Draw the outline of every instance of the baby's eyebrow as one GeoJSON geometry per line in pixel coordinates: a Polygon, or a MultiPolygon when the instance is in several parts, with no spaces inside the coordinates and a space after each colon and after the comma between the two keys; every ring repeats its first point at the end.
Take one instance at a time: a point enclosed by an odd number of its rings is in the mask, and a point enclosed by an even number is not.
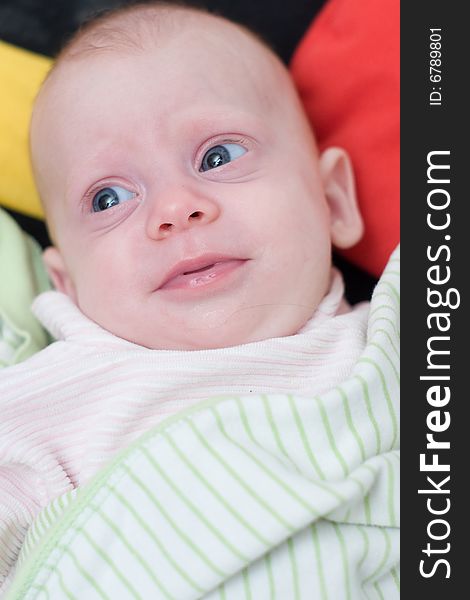
{"type": "Polygon", "coordinates": [[[104,161],[98,161],[96,160],[88,164],[86,162],[78,166],[65,180],[63,197],[66,203],[72,205],[80,201],[94,183],[114,177],[119,178],[119,175],[123,168],[124,162],[120,165],[116,162],[111,163],[104,161]],[[99,169],[96,165],[100,164],[99,169]]]}
{"type": "Polygon", "coordinates": [[[239,110],[238,112],[233,106],[226,105],[215,108],[199,109],[191,109],[180,115],[180,121],[177,128],[184,131],[188,131],[188,127],[193,133],[198,133],[202,136],[206,135],[208,131],[213,131],[217,133],[247,133],[245,134],[260,132],[263,128],[264,122],[259,116],[254,113],[239,110]]]}

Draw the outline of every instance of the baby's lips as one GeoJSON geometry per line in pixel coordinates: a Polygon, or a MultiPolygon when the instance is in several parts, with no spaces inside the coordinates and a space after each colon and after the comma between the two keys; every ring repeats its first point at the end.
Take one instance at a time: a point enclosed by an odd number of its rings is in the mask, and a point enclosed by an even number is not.
{"type": "Polygon", "coordinates": [[[157,290],[183,286],[197,279],[202,282],[203,278],[212,279],[223,272],[235,268],[245,262],[248,259],[231,256],[210,253],[177,262],[165,275],[157,290]]]}

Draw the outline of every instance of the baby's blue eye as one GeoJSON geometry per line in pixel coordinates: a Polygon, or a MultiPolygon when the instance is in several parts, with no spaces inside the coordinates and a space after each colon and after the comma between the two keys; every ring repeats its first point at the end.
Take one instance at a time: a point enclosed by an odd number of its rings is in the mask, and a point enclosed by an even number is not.
{"type": "Polygon", "coordinates": [[[203,157],[201,166],[199,170],[203,172],[219,167],[241,156],[246,153],[246,149],[239,144],[231,143],[215,145],[207,151],[203,157]]]}
{"type": "Polygon", "coordinates": [[[92,207],[93,212],[101,212],[114,206],[120,203],[131,199],[135,197],[135,193],[118,186],[112,186],[101,189],[93,196],[92,207]]]}

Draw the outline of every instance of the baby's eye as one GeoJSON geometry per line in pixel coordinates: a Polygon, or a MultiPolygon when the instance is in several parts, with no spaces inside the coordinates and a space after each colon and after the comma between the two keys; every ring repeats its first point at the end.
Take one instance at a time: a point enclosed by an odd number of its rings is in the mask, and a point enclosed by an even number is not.
{"type": "Polygon", "coordinates": [[[204,156],[199,171],[204,172],[221,166],[245,154],[247,150],[239,144],[231,143],[215,145],[207,151],[204,156]]]}
{"type": "Polygon", "coordinates": [[[93,196],[92,207],[93,212],[101,212],[114,206],[120,203],[131,199],[135,197],[135,193],[118,186],[112,186],[101,189],[93,196]]]}

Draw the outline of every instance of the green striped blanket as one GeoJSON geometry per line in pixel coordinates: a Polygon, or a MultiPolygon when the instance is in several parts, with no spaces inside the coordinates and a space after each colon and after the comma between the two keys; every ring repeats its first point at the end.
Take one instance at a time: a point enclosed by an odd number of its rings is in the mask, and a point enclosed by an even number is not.
{"type": "Polygon", "coordinates": [[[366,347],[349,378],[333,390],[315,397],[277,395],[212,398],[165,421],[122,452],[87,485],[57,499],[41,513],[28,534],[7,599],[49,600],[206,599],[214,600],[387,599],[399,597],[398,563],[399,537],[398,470],[399,464],[398,439],[399,256],[396,250],[375,291],[371,304],[366,347]]]}

